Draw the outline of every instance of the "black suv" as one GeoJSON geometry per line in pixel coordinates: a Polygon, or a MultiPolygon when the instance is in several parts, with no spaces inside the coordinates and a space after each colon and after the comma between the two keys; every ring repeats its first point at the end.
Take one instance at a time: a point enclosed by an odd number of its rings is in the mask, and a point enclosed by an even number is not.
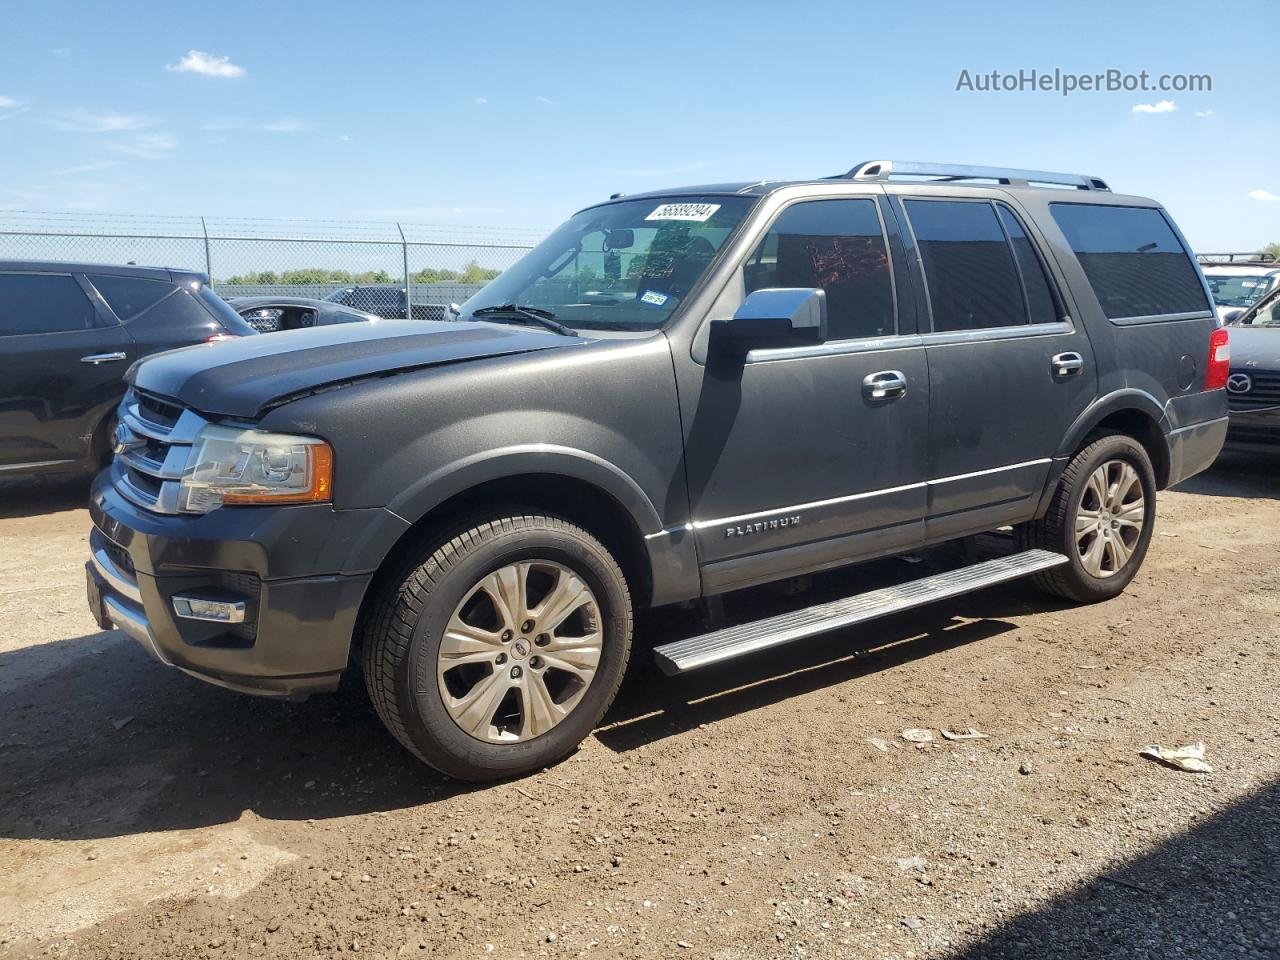
{"type": "Polygon", "coordinates": [[[56,262],[0,261],[0,466],[0,476],[74,470],[99,470],[111,456],[110,436],[115,410],[125,392],[123,373],[135,359],[164,350],[256,332],[208,288],[205,275],[165,269],[56,262]]]}
{"type": "Polygon", "coordinates": [[[1114,194],[1094,176],[876,161],[830,179],[705,186],[612,199],[579,212],[463,306],[457,322],[336,326],[155,358],[135,368],[121,415],[125,441],[93,491],[89,604],[103,626],[119,625],[166,664],[240,691],[291,697],[332,689],[355,655],[376,709],[394,735],[421,759],[454,776],[481,780],[538,769],[570,753],[606,712],[628,663],[635,609],[694,600],[1012,526],[1016,552],[895,586],[657,646],[662,670],[676,674],[1026,574],[1056,594],[1086,603],[1116,596],[1135,575],[1151,542],[1157,491],[1211,464],[1227,430],[1227,345],[1202,276],[1168,214],[1152,200],[1114,194]]]}

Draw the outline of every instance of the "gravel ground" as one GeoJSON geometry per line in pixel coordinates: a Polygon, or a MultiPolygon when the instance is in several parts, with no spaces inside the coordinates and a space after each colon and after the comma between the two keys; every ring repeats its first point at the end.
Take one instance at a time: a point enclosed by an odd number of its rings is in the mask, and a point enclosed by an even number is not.
{"type": "MultiPolygon", "coordinates": [[[[649,665],[648,644],[698,631],[692,615],[671,610],[641,622],[632,670],[607,720],[569,761],[525,780],[478,789],[449,782],[417,764],[384,734],[355,683],[339,694],[293,705],[240,697],[159,667],[120,635],[97,632],[83,605],[86,526],[82,484],[0,487],[0,957],[295,957],[356,952],[377,957],[884,958],[1280,957],[1280,668],[1276,640],[1280,595],[1280,469],[1276,461],[1232,458],[1160,499],[1160,519],[1145,569],[1121,599],[1087,608],[1060,604],[1019,583],[818,639],[730,668],[667,682],[649,665]],[[1212,774],[1181,773],[1138,756],[1142,746],[1206,743],[1212,774]],[[948,742],[938,732],[974,727],[990,739],[948,742]],[[900,737],[905,728],[930,728],[935,741],[917,746],[900,737]]],[[[781,598],[763,590],[732,599],[730,613],[755,615],[905,574],[901,559],[819,580],[809,598],[781,598]]],[[[936,560],[905,568],[914,577],[936,560]]]]}

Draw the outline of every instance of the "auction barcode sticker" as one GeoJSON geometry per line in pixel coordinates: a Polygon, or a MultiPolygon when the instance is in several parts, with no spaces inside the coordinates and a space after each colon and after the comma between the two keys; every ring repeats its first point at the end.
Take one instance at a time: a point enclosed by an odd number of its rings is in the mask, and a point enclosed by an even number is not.
{"type": "Polygon", "coordinates": [[[663,220],[671,220],[705,222],[720,208],[720,204],[700,203],[667,203],[659,206],[645,217],[646,221],[663,220]]]}

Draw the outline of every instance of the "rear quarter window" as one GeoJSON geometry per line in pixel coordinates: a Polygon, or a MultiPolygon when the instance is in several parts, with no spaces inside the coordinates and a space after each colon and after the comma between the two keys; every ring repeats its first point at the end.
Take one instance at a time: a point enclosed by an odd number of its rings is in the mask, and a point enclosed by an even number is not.
{"type": "Polygon", "coordinates": [[[91,275],[89,279],[121,321],[128,321],[154,305],[174,289],[172,284],[162,281],[133,277],[100,275],[91,275]]]}
{"type": "Polygon", "coordinates": [[[1075,203],[1051,203],[1051,213],[1079,261],[1108,319],[1150,318],[1181,314],[1210,312],[1210,307],[1194,263],[1161,209],[1075,203]]]}

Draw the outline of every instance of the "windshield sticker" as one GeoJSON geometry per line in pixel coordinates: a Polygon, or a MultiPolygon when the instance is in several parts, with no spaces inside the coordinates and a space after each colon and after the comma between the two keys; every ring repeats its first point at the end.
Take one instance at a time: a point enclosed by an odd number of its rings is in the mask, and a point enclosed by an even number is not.
{"type": "Polygon", "coordinates": [[[660,205],[644,218],[648,221],[667,220],[705,222],[720,208],[720,204],[700,203],[669,203],[660,205]]]}
{"type": "Polygon", "coordinates": [[[1243,280],[1240,285],[1244,288],[1253,288],[1259,285],[1257,282],[1249,280],[1243,280]]]}
{"type": "Polygon", "coordinates": [[[661,306],[665,304],[670,297],[666,294],[652,290],[647,290],[640,296],[640,302],[654,306],[661,306]]]}

